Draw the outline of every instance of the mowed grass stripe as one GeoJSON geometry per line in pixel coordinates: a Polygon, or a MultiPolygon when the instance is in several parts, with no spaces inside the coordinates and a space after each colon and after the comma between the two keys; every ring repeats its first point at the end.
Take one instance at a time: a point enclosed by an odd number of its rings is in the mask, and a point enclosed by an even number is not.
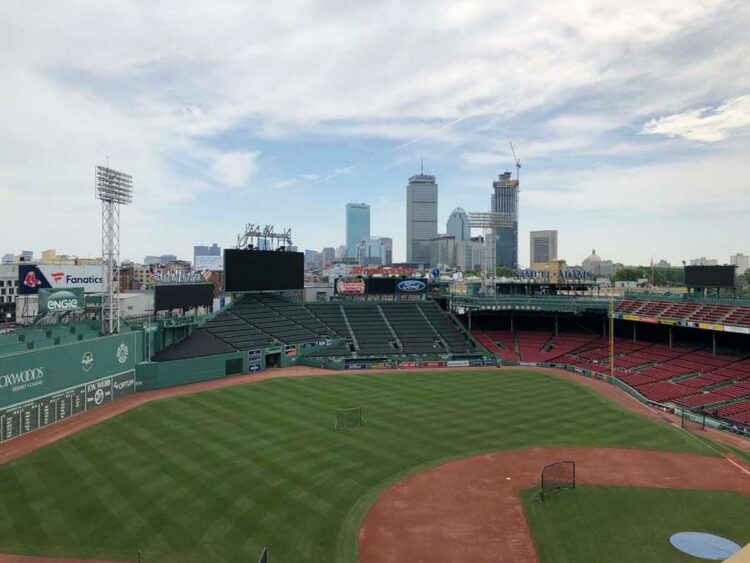
{"type": "Polygon", "coordinates": [[[685,531],[698,531],[720,535],[742,545],[750,542],[750,534],[744,518],[732,517],[750,513],[750,499],[738,493],[713,491],[685,490],[599,486],[580,486],[575,489],[547,496],[542,504],[533,501],[538,491],[522,491],[521,498],[541,563],[599,563],[603,561],[615,561],[619,563],[657,562],[662,563],[691,563],[699,560],[674,549],[668,541],[672,534],[685,531]]]}
{"type": "Polygon", "coordinates": [[[710,449],[676,430],[621,410],[582,386],[544,374],[515,370],[481,372],[425,372],[280,379],[155,402],[0,467],[0,551],[52,555],[130,558],[141,548],[149,561],[246,561],[255,558],[263,545],[268,545],[275,562],[326,561],[355,561],[360,520],[379,492],[409,474],[444,461],[485,452],[515,448],[582,445],[660,449],[708,454],[710,449]],[[366,427],[344,432],[333,431],[336,409],[363,405],[366,427]]]}

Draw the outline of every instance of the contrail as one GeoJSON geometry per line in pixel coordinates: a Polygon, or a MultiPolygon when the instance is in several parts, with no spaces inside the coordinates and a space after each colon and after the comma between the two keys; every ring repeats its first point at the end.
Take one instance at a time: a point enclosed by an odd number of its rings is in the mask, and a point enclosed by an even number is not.
{"type": "Polygon", "coordinates": [[[400,144],[390,149],[383,151],[372,156],[350,165],[344,168],[338,169],[334,172],[324,177],[318,179],[311,184],[314,185],[324,182],[342,174],[346,173],[366,163],[397,151],[423,140],[434,136],[452,127],[457,124],[470,118],[491,113],[493,112],[476,112],[458,118],[433,130],[427,132],[415,138],[400,144]]]}

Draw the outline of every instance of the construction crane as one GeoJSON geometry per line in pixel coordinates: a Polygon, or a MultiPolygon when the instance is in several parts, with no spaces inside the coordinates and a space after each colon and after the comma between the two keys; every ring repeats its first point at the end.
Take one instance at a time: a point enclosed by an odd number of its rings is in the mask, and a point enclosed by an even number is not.
{"type": "Polygon", "coordinates": [[[520,161],[516,155],[512,142],[513,141],[509,141],[510,146],[513,156],[515,163],[517,174],[517,178],[516,178],[520,185],[520,173],[521,165],[520,161]]]}

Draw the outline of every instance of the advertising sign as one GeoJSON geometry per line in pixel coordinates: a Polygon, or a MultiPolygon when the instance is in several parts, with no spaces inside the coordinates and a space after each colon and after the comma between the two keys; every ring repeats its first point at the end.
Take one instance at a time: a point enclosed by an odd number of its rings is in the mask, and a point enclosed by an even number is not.
{"type": "Polygon", "coordinates": [[[426,292],[427,285],[424,281],[417,279],[408,279],[397,282],[396,287],[397,293],[422,293],[426,292]]]}
{"type": "Polygon", "coordinates": [[[372,363],[369,365],[370,369],[387,369],[391,367],[391,364],[387,362],[382,362],[378,363],[372,363]]]}
{"type": "Polygon", "coordinates": [[[38,294],[39,313],[49,313],[79,311],[85,309],[84,289],[81,287],[66,289],[39,289],[38,294]]]}
{"type": "Polygon", "coordinates": [[[446,367],[446,362],[442,361],[426,361],[421,364],[425,368],[441,368],[446,367]]]}
{"type": "Polygon", "coordinates": [[[255,350],[249,350],[247,354],[248,354],[248,361],[250,362],[257,361],[261,359],[261,351],[262,350],[259,349],[255,350]]]}
{"type": "Polygon", "coordinates": [[[1,426],[0,441],[4,441],[35,430],[118,399],[135,391],[135,371],[131,370],[116,375],[76,386],[57,393],[33,399],[0,411],[1,426]]]}
{"type": "Polygon", "coordinates": [[[361,278],[339,278],[336,282],[335,288],[337,294],[365,294],[365,281],[361,278]]]}
{"type": "Polygon", "coordinates": [[[289,358],[293,358],[296,357],[297,352],[296,351],[296,346],[294,345],[286,345],[285,348],[285,357],[289,358]]]}
{"type": "Polygon", "coordinates": [[[398,365],[399,368],[417,368],[421,367],[419,362],[411,361],[406,361],[404,362],[400,362],[398,365]]]}
{"type": "Polygon", "coordinates": [[[248,367],[248,372],[251,373],[255,373],[261,371],[261,365],[259,364],[249,364],[248,367]]]}
{"type": "Polygon", "coordinates": [[[68,289],[82,287],[85,293],[99,293],[103,291],[102,266],[56,265],[41,265],[21,264],[19,268],[19,278],[18,293],[24,295],[37,294],[40,289],[68,289]]]}
{"type": "Polygon", "coordinates": [[[211,270],[193,271],[185,271],[179,270],[172,272],[158,272],[152,273],[149,277],[150,281],[157,284],[187,284],[205,282],[209,282],[212,277],[211,270]]]}
{"type": "Polygon", "coordinates": [[[346,364],[344,365],[344,369],[351,370],[357,370],[366,369],[366,364],[359,363],[355,363],[353,364],[346,364]]]}
{"type": "Polygon", "coordinates": [[[223,261],[222,256],[217,256],[199,255],[195,256],[195,260],[194,269],[200,271],[204,270],[217,271],[223,271],[223,261]]]}
{"type": "Polygon", "coordinates": [[[447,367],[469,367],[469,364],[470,365],[468,360],[453,360],[447,362],[447,367]]]}

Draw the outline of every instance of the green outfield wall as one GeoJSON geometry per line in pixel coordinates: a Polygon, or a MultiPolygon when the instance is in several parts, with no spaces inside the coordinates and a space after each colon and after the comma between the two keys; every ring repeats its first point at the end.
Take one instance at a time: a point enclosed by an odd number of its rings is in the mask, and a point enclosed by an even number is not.
{"type": "Polygon", "coordinates": [[[5,440],[24,434],[117,399],[135,391],[135,365],[143,359],[141,332],[129,332],[121,334],[37,350],[7,355],[0,358],[0,440],[5,440]]]}

